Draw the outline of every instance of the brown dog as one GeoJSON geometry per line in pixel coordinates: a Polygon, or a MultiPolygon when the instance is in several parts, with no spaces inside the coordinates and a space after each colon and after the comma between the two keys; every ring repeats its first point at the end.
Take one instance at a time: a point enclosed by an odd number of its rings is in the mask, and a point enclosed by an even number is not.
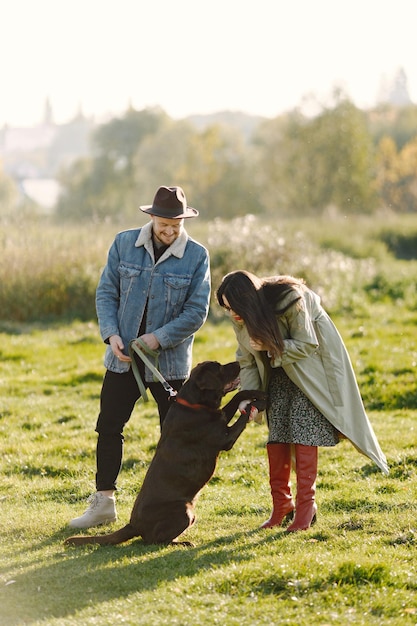
{"type": "MultiPolygon", "coordinates": [[[[239,392],[221,409],[221,398],[228,392],[236,388],[240,369],[239,364],[234,362],[223,365],[214,361],[205,361],[194,368],[173,402],[162,425],[161,436],[139,493],[134,504],[129,523],[119,530],[106,535],[69,537],[64,543],[74,545],[97,543],[103,545],[115,545],[140,535],[146,544],[158,544],[181,543],[175,540],[195,521],[194,507],[198,493],[214,474],[218,456],[221,450],[230,450],[247,424],[249,411],[242,413],[232,426],[228,426],[242,401],[248,400],[261,410],[266,409],[266,395],[263,391],[244,390],[239,392]]],[[[191,545],[188,541],[182,544],[191,545]]]]}

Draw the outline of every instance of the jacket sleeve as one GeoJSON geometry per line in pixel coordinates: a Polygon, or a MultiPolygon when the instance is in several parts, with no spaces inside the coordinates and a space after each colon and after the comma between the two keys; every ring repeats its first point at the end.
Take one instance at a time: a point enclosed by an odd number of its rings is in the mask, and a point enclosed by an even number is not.
{"type": "Polygon", "coordinates": [[[281,327],[285,326],[284,345],[284,350],[282,355],[278,356],[271,360],[271,367],[279,367],[283,365],[290,364],[310,356],[316,351],[319,345],[313,322],[307,308],[305,298],[301,298],[286,311],[284,315],[280,317],[278,321],[281,327]]]}
{"type": "Polygon", "coordinates": [[[118,248],[117,237],[109,249],[107,263],[101,275],[96,292],[96,309],[99,325],[101,337],[107,344],[110,336],[120,334],[118,322],[118,312],[120,296],[120,279],[118,271],[120,256],[118,248]]]}

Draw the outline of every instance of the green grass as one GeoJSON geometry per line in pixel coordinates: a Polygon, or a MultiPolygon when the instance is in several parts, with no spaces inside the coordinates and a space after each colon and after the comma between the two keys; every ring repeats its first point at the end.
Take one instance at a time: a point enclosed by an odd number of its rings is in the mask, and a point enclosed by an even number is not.
{"type": "MultiPolygon", "coordinates": [[[[257,530],[271,512],[265,444],[267,435],[266,425],[249,425],[231,452],[221,454],[215,476],[202,492],[197,507],[198,522],[186,534],[196,548],[146,546],[138,539],[116,547],[65,548],[62,541],[71,533],[65,523],[83,510],[94,483],[95,426],[102,375],[103,346],[95,323],[76,322],[46,326],[4,323],[0,335],[0,480],[0,622],[2,626],[35,625],[47,626],[136,624],[153,625],[243,624],[338,625],[415,625],[417,621],[417,584],[416,545],[417,494],[416,311],[380,301],[373,309],[335,318],[351,354],[372,423],[392,469],[388,478],[346,441],[331,449],[321,449],[317,496],[319,515],[317,524],[308,531],[287,536],[279,529],[257,530]]],[[[133,501],[154,450],[159,432],[155,407],[152,403],[139,403],[126,429],[125,456],[118,497],[119,520],[112,529],[127,522],[133,501]]],[[[197,336],[193,360],[217,359],[223,362],[234,359],[235,341],[229,323],[206,324],[197,336]]]]}

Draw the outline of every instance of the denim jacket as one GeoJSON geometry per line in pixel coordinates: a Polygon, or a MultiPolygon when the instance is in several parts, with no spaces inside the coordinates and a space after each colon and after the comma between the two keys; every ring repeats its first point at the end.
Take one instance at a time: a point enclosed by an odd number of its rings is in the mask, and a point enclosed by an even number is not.
{"type": "MultiPolygon", "coordinates": [[[[146,324],[146,333],[153,333],[160,343],[159,370],[166,381],[188,378],[192,363],[192,347],[195,333],[207,318],[210,294],[210,271],[208,250],[188,236],[185,229],[155,264],[152,240],[152,221],[143,227],[120,232],[116,237],[109,251],[107,264],[102,273],[96,292],[96,307],[101,336],[107,344],[111,335],[119,335],[123,339],[126,354],[130,340],[137,338],[147,303],[146,324]]],[[[109,345],[104,358],[104,366],[113,372],[122,373],[129,370],[131,364],[117,360],[109,345]]],[[[149,383],[153,380],[151,372],[146,367],[145,378],[149,383]]]]}

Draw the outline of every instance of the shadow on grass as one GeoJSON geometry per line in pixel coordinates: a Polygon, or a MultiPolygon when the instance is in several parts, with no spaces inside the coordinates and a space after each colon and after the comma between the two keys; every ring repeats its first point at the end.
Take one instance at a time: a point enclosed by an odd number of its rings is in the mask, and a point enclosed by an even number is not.
{"type": "Polygon", "coordinates": [[[70,617],[86,608],[104,602],[126,598],[134,593],[154,590],[162,584],[181,578],[192,578],[208,568],[227,566],[231,561],[242,562],[253,558],[254,543],[246,544],[243,539],[258,534],[261,544],[275,542],[284,536],[284,531],[267,535],[257,528],[251,531],[234,533],[195,547],[146,545],[139,539],[117,546],[91,546],[62,548],[62,552],[55,552],[47,562],[38,560],[40,548],[51,547],[65,539],[68,531],[60,531],[40,544],[28,546],[28,551],[33,554],[32,562],[28,564],[27,571],[0,587],[0,604],[3,608],[2,626],[13,626],[27,622],[70,617]]]}

